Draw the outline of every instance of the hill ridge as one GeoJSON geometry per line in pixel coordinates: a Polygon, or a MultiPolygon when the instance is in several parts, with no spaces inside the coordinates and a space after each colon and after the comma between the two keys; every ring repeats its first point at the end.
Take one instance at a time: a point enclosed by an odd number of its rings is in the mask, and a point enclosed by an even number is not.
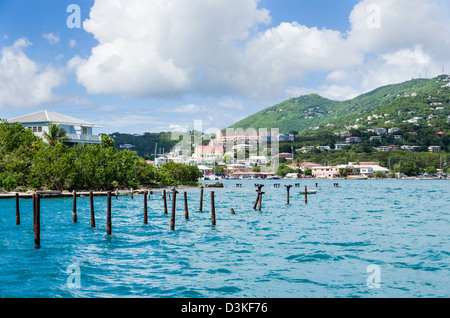
{"type": "Polygon", "coordinates": [[[367,114],[371,114],[403,97],[414,95],[413,97],[423,94],[434,94],[444,85],[449,83],[450,79],[448,75],[442,75],[429,79],[414,79],[400,83],[381,86],[373,90],[348,100],[342,101],[333,100],[314,93],[303,95],[298,97],[294,97],[264,109],[230,126],[230,128],[240,128],[247,129],[251,127],[256,129],[263,128],[269,129],[274,128],[280,128],[281,132],[288,133],[291,131],[303,132],[334,127],[342,128],[350,124],[354,124],[356,119],[367,114]]]}

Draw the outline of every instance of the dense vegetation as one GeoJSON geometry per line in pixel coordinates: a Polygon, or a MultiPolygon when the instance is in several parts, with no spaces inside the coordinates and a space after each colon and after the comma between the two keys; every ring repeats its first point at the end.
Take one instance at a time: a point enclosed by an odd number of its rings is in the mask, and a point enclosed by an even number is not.
{"type": "Polygon", "coordinates": [[[168,152],[179,142],[176,140],[172,140],[172,133],[168,132],[152,133],[147,132],[142,135],[137,135],[115,132],[115,133],[108,135],[113,138],[115,142],[115,148],[121,151],[120,145],[130,144],[134,146],[132,150],[145,159],[154,159],[155,149],[157,154],[164,152],[168,152]]]}
{"type": "Polygon", "coordinates": [[[201,175],[197,167],[189,167],[182,164],[170,163],[160,167],[155,167],[146,163],[146,161],[135,152],[129,150],[119,151],[114,148],[114,140],[106,135],[102,136],[102,144],[92,144],[68,146],[61,141],[55,140],[44,142],[37,137],[30,131],[18,123],[10,124],[4,121],[0,123],[0,188],[8,191],[34,189],[69,190],[112,190],[116,188],[137,188],[142,185],[181,185],[196,184],[198,179],[201,175]]]}

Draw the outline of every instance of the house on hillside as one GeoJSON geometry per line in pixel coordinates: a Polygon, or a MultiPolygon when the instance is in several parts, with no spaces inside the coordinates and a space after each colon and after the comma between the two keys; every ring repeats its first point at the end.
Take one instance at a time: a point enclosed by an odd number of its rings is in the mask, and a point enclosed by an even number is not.
{"type": "Polygon", "coordinates": [[[357,144],[361,143],[361,138],[359,137],[350,137],[346,138],[346,143],[349,144],[357,144]]]}
{"type": "Polygon", "coordinates": [[[101,143],[102,127],[89,122],[51,111],[46,110],[14,118],[7,120],[9,124],[17,122],[29,129],[38,137],[42,138],[45,132],[48,132],[48,124],[56,124],[66,131],[67,143],[101,143]]]}

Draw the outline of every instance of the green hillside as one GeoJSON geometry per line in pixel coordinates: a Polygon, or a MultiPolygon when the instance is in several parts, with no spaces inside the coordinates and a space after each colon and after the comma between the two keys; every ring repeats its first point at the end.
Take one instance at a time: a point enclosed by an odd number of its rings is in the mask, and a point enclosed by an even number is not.
{"type": "Polygon", "coordinates": [[[397,116],[392,111],[399,110],[406,104],[410,104],[421,98],[420,104],[415,109],[416,113],[419,109],[423,115],[431,115],[430,108],[429,94],[436,94],[442,87],[448,83],[448,76],[443,75],[432,79],[417,79],[398,84],[384,86],[350,100],[346,101],[335,101],[313,94],[293,98],[259,112],[242,120],[231,126],[231,128],[241,128],[245,129],[252,128],[280,128],[281,132],[287,133],[291,131],[303,132],[322,129],[337,130],[349,125],[353,125],[360,119],[377,112],[389,113],[393,118],[397,116]]]}
{"type": "Polygon", "coordinates": [[[120,145],[128,144],[133,145],[132,150],[137,152],[139,156],[143,157],[146,159],[154,159],[155,149],[158,154],[164,149],[164,152],[168,152],[176,145],[177,141],[171,139],[172,133],[168,132],[152,133],[147,132],[142,135],[135,135],[117,132],[109,135],[109,136],[113,138],[115,142],[115,148],[121,151],[120,145]]]}

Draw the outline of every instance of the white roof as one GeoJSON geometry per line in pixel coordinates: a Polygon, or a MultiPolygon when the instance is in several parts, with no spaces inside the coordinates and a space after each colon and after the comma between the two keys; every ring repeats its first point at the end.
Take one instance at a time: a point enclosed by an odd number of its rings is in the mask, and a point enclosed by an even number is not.
{"type": "Polygon", "coordinates": [[[8,120],[9,123],[17,122],[22,123],[46,123],[65,124],[76,125],[91,126],[95,126],[94,124],[83,120],[78,119],[65,115],[57,113],[52,111],[45,110],[34,113],[14,118],[8,120]]]}
{"type": "Polygon", "coordinates": [[[212,169],[208,167],[203,165],[198,165],[200,166],[197,166],[199,170],[212,170],[212,169]]]}

